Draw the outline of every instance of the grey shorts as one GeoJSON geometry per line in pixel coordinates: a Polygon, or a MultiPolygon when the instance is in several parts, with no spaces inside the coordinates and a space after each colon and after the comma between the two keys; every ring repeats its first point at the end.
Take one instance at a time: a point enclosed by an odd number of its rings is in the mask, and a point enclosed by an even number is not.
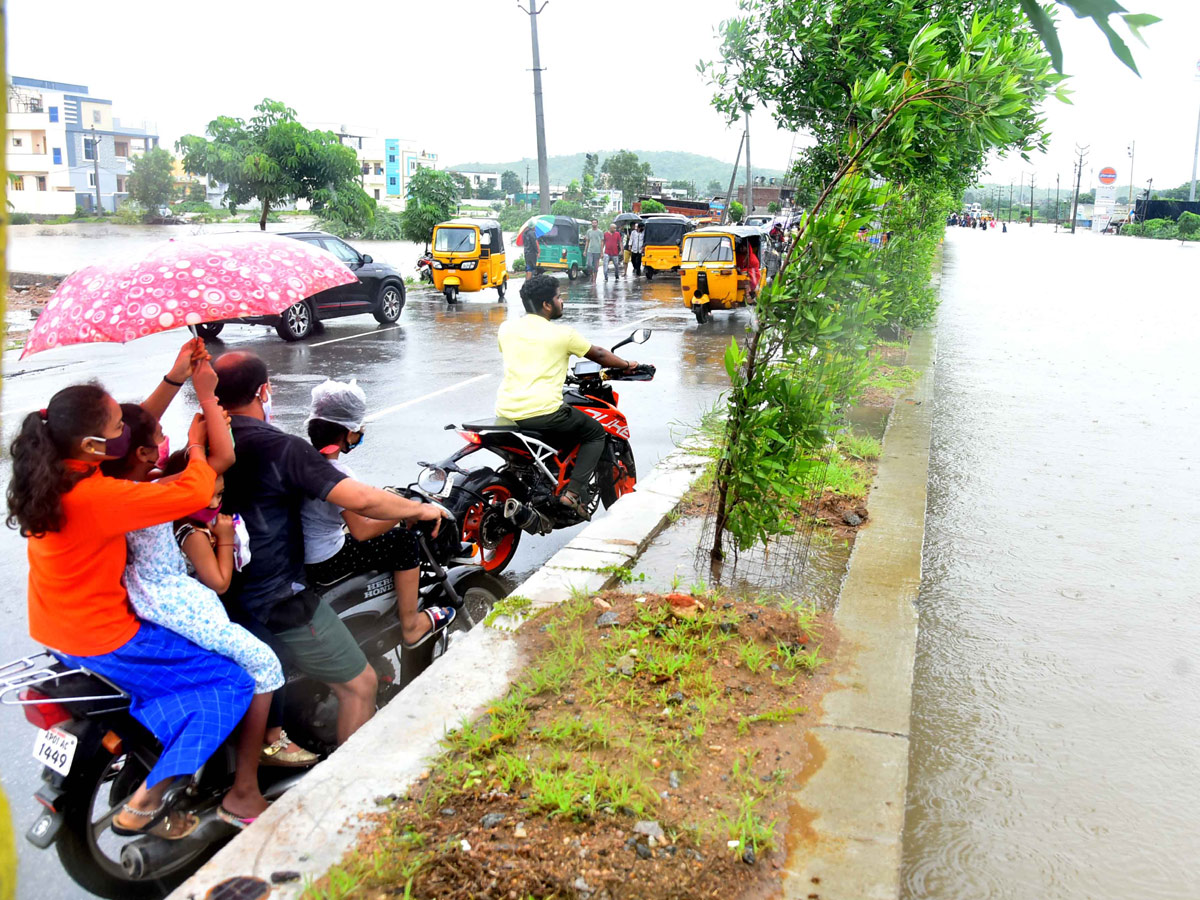
{"type": "Polygon", "coordinates": [[[339,684],[351,681],[367,668],[367,659],[348,629],[324,599],[317,605],[310,623],[275,633],[275,639],[282,644],[291,663],[304,674],[327,684],[339,684]]]}

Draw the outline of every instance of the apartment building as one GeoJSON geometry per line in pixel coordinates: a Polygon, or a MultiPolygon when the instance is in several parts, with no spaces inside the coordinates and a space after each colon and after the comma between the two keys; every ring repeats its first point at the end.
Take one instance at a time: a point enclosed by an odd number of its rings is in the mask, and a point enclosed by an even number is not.
{"type": "Polygon", "coordinates": [[[158,136],[147,123],[125,124],[113,114],[113,101],[91,96],[87,86],[13,76],[8,83],[6,160],[9,174],[8,197],[15,212],[53,215],[73,213],[77,205],[93,211],[97,206],[113,212],[127,194],[126,182],[131,170],[130,161],[158,145],[158,136]]]}
{"type": "Polygon", "coordinates": [[[344,145],[356,150],[361,173],[361,183],[368,195],[386,207],[398,211],[404,208],[410,180],[420,168],[438,168],[438,158],[436,153],[429,152],[412,139],[381,137],[376,131],[365,129],[349,129],[344,125],[333,127],[327,124],[319,123],[308,127],[333,131],[344,145]]]}

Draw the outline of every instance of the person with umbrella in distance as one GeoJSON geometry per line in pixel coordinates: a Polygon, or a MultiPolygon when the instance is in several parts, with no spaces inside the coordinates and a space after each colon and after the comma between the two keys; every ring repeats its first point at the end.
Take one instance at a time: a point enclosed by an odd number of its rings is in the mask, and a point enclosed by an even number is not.
{"type": "MultiPolygon", "coordinates": [[[[171,522],[210,503],[218,475],[209,464],[205,418],[197,415],[188,431],[187,468],[171,483],[140,482],[108,477],[101,472],[100,463],[125,457],[133,437],[120,405],[96,382],[72,385],[55,393],[45,409],[27,414],[11,446],[13,473],[8,489],[8,524],[26,538],[29,564],[28,609],[30,635],[67,665],[93,671],[124,690],[131,697],[131,714],[161,742],[163,750],[146,778],[111,819],[112,831],[124,836],[147,834],[174,841],[188,836],[200,825],[196,815],[168,808],[163,798],[175,777],[193,775],[221,745],[248,709],[254,688],[253,678],[233,660],[203,648],[170,630],[134,616],[124,581],[127,532],[171,522]]],[[[163,406],[193,370],[192,350],[181,356],[146,406],[163,406]]],[[[201,403],[215,402],[212,379],[194,384],[201,403]]]]}
{"type": "Polygon", "coordinates": [[[540,246],[535,228],[532,224],[526,228],[521,237],[527,277],[537,274],[538,270],[537,266],[540,250],[540,246]]]}

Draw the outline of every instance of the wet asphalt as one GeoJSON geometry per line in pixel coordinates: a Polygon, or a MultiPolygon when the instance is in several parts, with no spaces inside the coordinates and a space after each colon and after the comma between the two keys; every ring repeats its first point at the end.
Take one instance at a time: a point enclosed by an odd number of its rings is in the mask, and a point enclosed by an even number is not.
{"type": "MultiPolygon", "coordinates": [[[[464,295],[455,308],[430,289],[409,287],[407,304],[396,326],[378,326],[369,314],[326,321],[322,333],[290,345],[265,326],[229,325],[210,347],[214,355],[233,349],[254,351],[264,359],[272,377],[275,423],[288,432],[302,435],[312,387],[326,378],[357,379],[367,393],[370,416],[364,442],[346,460],[361,480],[380,486],[414,482],[423,463],[445,459],[462,445],[462,439],[444,426],[490,418],[503,367],[495,334],[502,320],[523,314],[514,278],[507,303],[498,303],[494,291],[464,295]]],[[[742,337],[749,321],[746,311],[718,314],[699,327],[681,301],[678,278],[658,276],[650,283],[643,278],[562,282],[566,303],[565,321],[594,343],[611,347],[637,327],[653,329],[648,343],[621,348],[620,355],[658,366],[655,381],[620,385],[620,406],[628,417],[639,473],[646,474],[729,385],[721,360],[731,337],[742,337]]],[[[19,350],[5,355],[2,435],[6,448],[25,413],[42,408],[58,388],[96,378],[120,401],[141,400],[167,371],[186,333],[171,331],[122,346],[96,344],[50,351],[18,362],[19,350]]],[[[0,740],[10,750],[0,776],[13,808],[14,828],[22,834],[37,815],[31,795],[38,783],[38,768],[30,756],[35,732],[16,709],[0,709],[0,740]]],[[[0,530],[0,578],[9,589],[0,594],[0,614],[7,625],[0,634],[0,661],[36,650],[26,631],[25,590],[27,571],[24,542],[13,530],[0,530]]],[[[42,853],[18,837],[20,899],[80,896],[82,891],[63,875],[55,855],[42,853]]],[[[525,536],[506,578],[514,586],[570,539],[581,527],[538,538],[525,536]]],[[[164,428],[175,446],[183,446],[195,402],[188,385],[165,415],[164,428]]],[[[0,477],[6,485],[12,469],[6,457],[0,463],[0,477]]],[[[481,465],[489,455],[481,452],[467,461],[481,465]]]]}

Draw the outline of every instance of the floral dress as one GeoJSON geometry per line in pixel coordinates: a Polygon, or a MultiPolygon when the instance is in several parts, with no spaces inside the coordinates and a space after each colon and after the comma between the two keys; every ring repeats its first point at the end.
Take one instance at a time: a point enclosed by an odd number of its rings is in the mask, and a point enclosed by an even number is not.
{"type": "Polygon", "coordinates": [[[155,623],[184,637],[201,647],[231,659],[247,671],[255,680],[255,693],[268,693],[282,687],[284,679],[279,659],[271,649],[245,629],[231,622],[225,609],[215,592],[188,574],[187,561],[175,541],[171,522],[127,533],[128,562],[124,573],[130,603],[139,618],[155,623]]]}

